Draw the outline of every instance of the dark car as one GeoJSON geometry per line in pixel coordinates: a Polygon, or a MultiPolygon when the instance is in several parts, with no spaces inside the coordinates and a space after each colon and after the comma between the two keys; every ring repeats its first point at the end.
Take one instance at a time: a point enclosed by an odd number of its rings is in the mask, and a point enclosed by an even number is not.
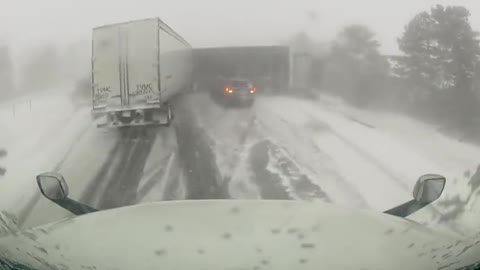
{"type": "Polygon", "coordinates": [[[248,80],[244,79],[231,79],[223,82],[222,84],[223,88],[213,91],[217,93],[215,93],[221,100],[224,104],[233,105],[241,105],[252,106],[254,102],[257,90],[255,86],[248,80]]]}

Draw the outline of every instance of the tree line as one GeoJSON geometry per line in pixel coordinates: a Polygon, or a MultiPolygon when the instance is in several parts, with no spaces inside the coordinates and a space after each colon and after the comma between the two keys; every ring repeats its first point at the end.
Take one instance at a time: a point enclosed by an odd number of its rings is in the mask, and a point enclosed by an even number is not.
{"type": "MultiPolygon", "coordinates": [[[[332,43],[329,52],[323,57],[321,89],[339,96],[354,105],[360,107],[401,110],[412,115],[437,124],[444,129],[472,139],[479,133],[480,119],[480,50],[478,34],[469,23],[470,11],[464,7],[435,5],[430,10],[418,13],[405,27],[403,32],[397,41],[401,54],[386,56],[379,52],[380,43],[375,39],[375,35],[368,27],[360,25],[350,25],[341,30],[337,37],[332,43]]],[[[317,69],[315,76],[319,74],[317,69]]]]}

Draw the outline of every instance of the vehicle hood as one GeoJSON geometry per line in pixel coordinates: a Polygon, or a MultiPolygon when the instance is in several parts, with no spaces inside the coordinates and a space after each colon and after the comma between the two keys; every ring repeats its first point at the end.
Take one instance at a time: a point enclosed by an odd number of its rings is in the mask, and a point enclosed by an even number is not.
{"type": "Polygon", "coordinates": [[[121,208],[98,212],[39,227],[0,238],[0,256],[7,258],[16,258],[19,262],[40,269],[113,269],[117,270],[144,269],[206,270],[273,269],[277,270],[306,269],[435,269],[449,265],[454,269],[461,264],[473,262],[480,252],[474,239],[464,240],[453,234],[438,231],[405,219],[374,212],[340,208],[329,204],[291,201],[249,201],[217,200],[213,201],[187,201],[154,203],[121,208]]]}

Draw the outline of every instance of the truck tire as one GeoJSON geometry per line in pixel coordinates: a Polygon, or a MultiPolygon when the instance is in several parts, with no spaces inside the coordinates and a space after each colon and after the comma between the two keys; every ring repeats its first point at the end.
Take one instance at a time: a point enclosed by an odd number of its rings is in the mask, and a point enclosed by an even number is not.
{"type": "Polygon", "coordinates": [[[170,104],[168,103],[167,102],[165,111],[166,115],[166,121],[165,126],[170,126],[173,119],[173,112],[170,104]]]}

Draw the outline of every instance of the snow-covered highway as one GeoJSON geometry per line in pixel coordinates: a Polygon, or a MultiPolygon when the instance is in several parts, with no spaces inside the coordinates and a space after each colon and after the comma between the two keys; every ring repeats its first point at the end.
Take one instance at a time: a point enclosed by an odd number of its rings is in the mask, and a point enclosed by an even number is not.
{"type": "MultiPolygon", "coordinates": [[[[0,181],[0,210],[13,214],[22,226],[28,227],[65,218],[68,213],[39,195],[35,181],[35,175],[48,171],[58,171],[64,175],[69,185],[71,197],[101,209],[161,200],[230,198],[235,199],[294,199],[327,202],[349,207],[382,211],[409,200],[417,177],[426,173],[437,173],[445,175],[449,181],[443,198],[446,213],[453,208],[448,202],[455,198],[466,199],[473,191],[468,177],[475,172],[480,148],[440,135],[434,127],[399,115],[354,109],[334,98],[325,96],[312,100],[281,96],[260,96],[252,108],[226,108],[214,103],[206,93],[187,94],[176,99],[174,106],[176,115],[174,125],[170,128],[129,129],[124,131],[97,128],[90,113],[88,105],[73,104],[68,94],[59,90],[50,93],[26,98],[33,105],[18,109],[14,115],[11,109],[18,100],[5,103],[0,106],[0,146],[6,147],[9,154],[2,162],[8,172],[0,181]]],[[[439,220],[435,215],[425,215],[417,219],[426,221],[439,220]]]]}

